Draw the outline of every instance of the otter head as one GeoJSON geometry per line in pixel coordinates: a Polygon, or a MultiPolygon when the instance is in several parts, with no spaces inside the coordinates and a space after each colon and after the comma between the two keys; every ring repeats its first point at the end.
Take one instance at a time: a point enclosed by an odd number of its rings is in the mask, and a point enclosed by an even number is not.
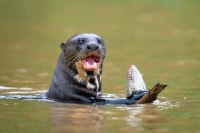
{"type": "Polygon", "coordinates": [[[74,79],[78,79],[80,82],[84,80],[87,81],[88,84],[86,88],[91,89],[97,88],[97,91],[101,83],[97,83],[97,82],[101,82],[101,77],[103,61],[105,57],[106,53],[106,48],[103,39],[99,36],[95,34],[91,33],[81,33],[83,34],[78,34],[74,36],[73,36],[67,41],[61,44],[61,47],[64,53],[64,61],[66,66],[74,70],[77,74],[74,79]]]}
{"type": "Polygon", "coordinates": [[[81,34],[80,34],[73,36],[66,42],[61,43],[61,47],[64,53],[65,57],[65,64],[72,67],[73,67],[78,61],[80,66],[81,65],[85,71],[94,71],[99,68],[100,64],[102,63],[104,59],[106,54],[106,50],[105,45],[103,39],[99,36],[95,34],[89,33],[83,33],[81,34]]]}

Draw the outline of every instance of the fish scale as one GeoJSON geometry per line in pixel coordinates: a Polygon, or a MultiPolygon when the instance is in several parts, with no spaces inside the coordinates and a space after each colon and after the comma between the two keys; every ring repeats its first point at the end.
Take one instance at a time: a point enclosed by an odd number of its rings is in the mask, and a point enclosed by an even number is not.
{"type": "Polygon", "coordinates": [[[135,65],[131,65],[131,66],[128,71],[127,75],[128,79],[128,85],[126,91],[126,97],[127,97],[131,96],[134,91],[146,91],[147,89],[146,90],[146,85],[143,79],[142,75],[135,65]]]}

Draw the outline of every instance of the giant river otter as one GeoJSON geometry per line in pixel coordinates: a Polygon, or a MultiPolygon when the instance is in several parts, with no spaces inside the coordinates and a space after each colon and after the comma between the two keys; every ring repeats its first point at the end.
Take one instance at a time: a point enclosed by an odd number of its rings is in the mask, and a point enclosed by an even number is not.
{"type": "MultiPolygon", "coordinates": [[[[102,76],[101,78],[103,67],[103,62],[106,55],[106,49],[104,41],[101,37],[95,34],[91,33],[83,33],[72,36],[65,42],[61,43],[60,48],[61,46],[62,51],[59,58],[52,81],[50,88],[46,94],[46,98],[51,99],[58,101],[71,102],[87,103],[108,104],[133,104],[137,102],[143,96],[148,94],[146,90],[133,90],[133,87],[129,86],[128,85],[127,98],[108,98],[102,97],[102,76]]],[[[165,87],[160,87],[163,88],[165,87]]],[[[155,100],[156,96],[154,99],[155,100]]],[[[142,103],[144,102],[139,102],[142,103]]]]}

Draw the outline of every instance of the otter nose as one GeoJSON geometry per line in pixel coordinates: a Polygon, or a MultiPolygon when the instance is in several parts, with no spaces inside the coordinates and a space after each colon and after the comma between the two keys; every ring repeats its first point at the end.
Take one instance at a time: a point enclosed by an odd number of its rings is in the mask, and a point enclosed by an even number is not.
{"type": "Polygon", "coordinates": [[[95,50],[99,49],[99,46],[96,44],[88,44],[87,47],[88,50],[95,50]]]}

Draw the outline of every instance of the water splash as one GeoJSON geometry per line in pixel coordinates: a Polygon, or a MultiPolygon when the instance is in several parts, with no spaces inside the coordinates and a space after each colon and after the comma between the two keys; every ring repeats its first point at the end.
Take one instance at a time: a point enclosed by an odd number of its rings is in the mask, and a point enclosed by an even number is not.
{"type": "Polygon", "coordinates": [[[46,90],[33,90],[32,88],[26,87],[19,88],[15,87],[0,86],[0,99],[13,100],[39,100],[43,99],[40,95],[46,92],[46,90]]]}
{"type": "Polygon", "coordinates": [[[173,100],[168,100],[167,98],[167,100],[160,102],[162,101],[156,100],[152,103],[155,105],[156,105],[158,110],[162,110],[171,109],[176,107],[177,108],[181,106],[181,103],[177,101],[175,102],[171,101],[173,100]]]}

